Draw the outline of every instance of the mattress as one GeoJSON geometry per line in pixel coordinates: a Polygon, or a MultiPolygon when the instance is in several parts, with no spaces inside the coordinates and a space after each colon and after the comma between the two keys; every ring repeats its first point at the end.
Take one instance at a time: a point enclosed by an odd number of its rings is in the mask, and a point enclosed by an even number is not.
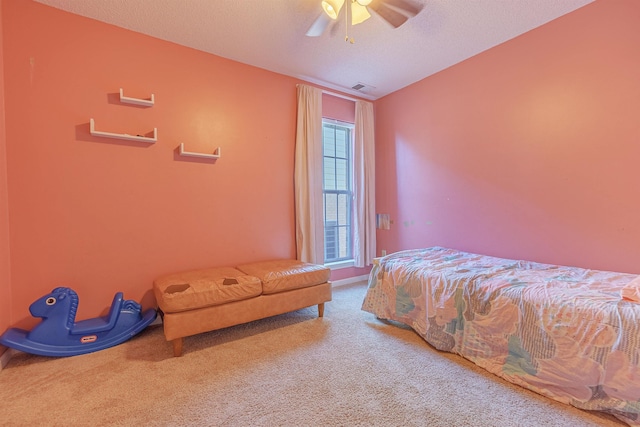
{"type": "Polygon", "coordinates": [[[632,425],[640,425],[640,303],[621,298],[621,290],[638,276],[630,274],[593,270],[484,256],[440,247],[403,251],[381,258],[372,269],[362,308],[380,318],[401,322],[411,327],[430,344],[440,350],[459,354],[500,377],[556,400],[587,410],[605,411],[632,425]]]}

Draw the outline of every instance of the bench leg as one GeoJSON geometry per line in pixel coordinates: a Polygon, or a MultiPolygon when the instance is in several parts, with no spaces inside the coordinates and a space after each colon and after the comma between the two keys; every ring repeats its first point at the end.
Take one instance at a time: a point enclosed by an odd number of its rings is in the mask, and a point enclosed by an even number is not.
{"type": "Polygon", "coordinates": [[[174,357],[180,357],[182,354],[182,352],[183,338],[177,338],[173,340],[172,339],[174,357]]]}
{"type": "Polygon", "coordinates": [[[318,315],[319,317],[323,317],[324,311],[324,303],[320,303],[319,305],[318,303],[318,315]]]}

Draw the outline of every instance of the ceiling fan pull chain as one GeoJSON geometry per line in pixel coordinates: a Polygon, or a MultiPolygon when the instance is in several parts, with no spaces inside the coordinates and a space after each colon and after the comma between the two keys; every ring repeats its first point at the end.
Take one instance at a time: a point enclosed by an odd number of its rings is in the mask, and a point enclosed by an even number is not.
{"type": "MultiPolygon", "coordinates": [[[[354,45],[355,41],[353,37],[350,39],[348,34],[349,22],[349,13],[351,9],[351,6],[350,8],[348,3],[345,12],[345,42],[349,42],[354,45]]],[[[351,2],[355,2],[357,0],[350,0],[351,2]]]]}

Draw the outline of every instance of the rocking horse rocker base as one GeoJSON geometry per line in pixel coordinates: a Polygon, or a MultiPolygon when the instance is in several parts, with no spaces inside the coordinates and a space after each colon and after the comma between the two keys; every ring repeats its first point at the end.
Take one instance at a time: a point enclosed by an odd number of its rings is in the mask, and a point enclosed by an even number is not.
{"type": "Polygon", "coordinates": [[[123,300],[123,295],[120,291],[115,295],[108,316],[101,317],[75,322],[78,300],[76,292],[69,288],[59,287],[33,303],[29,308],[32,315],[44,319],[30,331],[14,328],[7,330],[0,338],[0,344],[28,353],[45,356],[73,356],[98,351],[124,342],[144,329],[155,320],[157,313],[154,308],[142,313],[140,304],[131,300],[123,300]]]}

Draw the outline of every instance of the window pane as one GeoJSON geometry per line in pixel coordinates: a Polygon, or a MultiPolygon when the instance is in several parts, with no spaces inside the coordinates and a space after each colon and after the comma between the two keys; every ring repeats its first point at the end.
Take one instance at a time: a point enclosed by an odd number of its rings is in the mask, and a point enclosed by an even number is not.
{"type": "Polygon", "coordinates": [[[350,157],[352,128],[346,125],[324,123],[323,128],[323,184],[324,196],[323,200],[324,216],[325,262],[331,262],[351,259],[353,254],[352,245],[352,205],[351,176],[352,161],[350,157]]]}
{"type": "Polygon", "coordinates": [[[323,128],[323,148],[324,156],[331,157],[335,157],[335,138],[334,127],[326,125],[323,128]]]}
{"type": "Polygon", "coordinates": [[[337,236],[337,230],[333,223],[325,223],[325,260],[333,260],[339,258],[339,246],[337,236]]]}
{"type": "Polygon", "coordinates": [[[348,165],[348,161],[345,159],[336,159],[334,169],[333,171],[335,175],[335,188],[339,190],[348,190],[349,188],[348,165]]]}
{"type": "Polygon", "coordinates": [[[347,149],[349,141],[347,137],[347,133],[343,131],[336,131],[336,152],[335,157],[348,158],[347,152],[348,153],[347,149]]]}
{"type": "Polygon", "coordinates": [[[324,167],[323,171],[324,175],[324,190],[336,190],[336,169],[335,171],[336,166],[335,159],[326,157],[324,159],[324,167]]]}
{"type": "Polygon", "coordinates": [[[349,229],[345,227],[340,227],[338,230],[338,253],[340,258],[345,258],[349,256],[350,258],[350,254],[349,247],[350,249],[349,238],[349,232],[348,234],[349,229]]]}
{"type": "Polygon", "coordinates": [[[325,223],[331,222],[336,223],[338,220],[338,196],[335,194],[325,194],[325,223]]]}
{"type": "Polygon", "coordinates": [[[339,225],[348,225],[350,221],[349,222],[350,216],[350,211],[348,203],[348,199],[347,195],[343,194],[339,194],[337,197],[337,212],[336,219],[339,225]]]}

